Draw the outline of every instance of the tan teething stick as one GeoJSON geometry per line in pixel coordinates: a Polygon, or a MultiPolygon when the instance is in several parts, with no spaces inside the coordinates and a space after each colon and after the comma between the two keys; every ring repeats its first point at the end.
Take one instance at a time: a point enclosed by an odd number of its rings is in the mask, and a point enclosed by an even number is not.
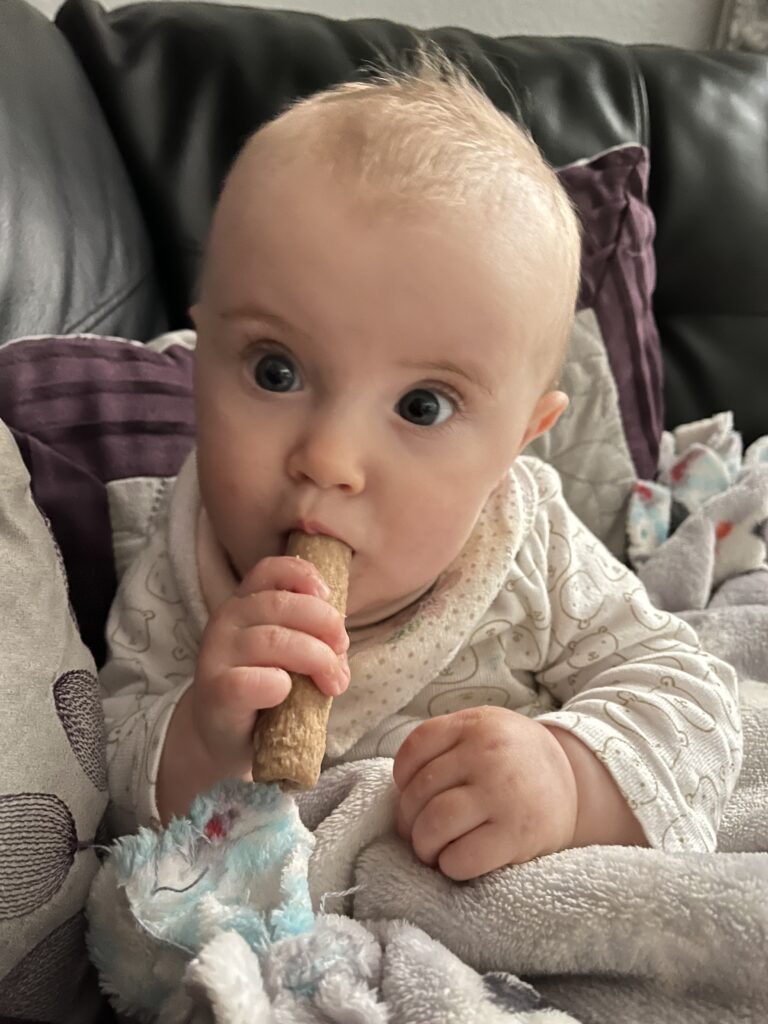
{"type": "MultiPolygon", "coordinates": [[[[284,789],[303,790],[312,788],[319,778],[321,763],[325,752],[327,725],[332,699],[322,694],[308,677],[291,673],[292,689],[284,702],[276,707],[259,712],[254,737],[253,778],[255,782],[279,782],[284,789]]],[[[331,537],[294,532],[289,537],[286,554],[303,558],[315,565],[331,591],[330,602],[344,616],[346,608],[351,549],[341,541],[331,537]]]]}

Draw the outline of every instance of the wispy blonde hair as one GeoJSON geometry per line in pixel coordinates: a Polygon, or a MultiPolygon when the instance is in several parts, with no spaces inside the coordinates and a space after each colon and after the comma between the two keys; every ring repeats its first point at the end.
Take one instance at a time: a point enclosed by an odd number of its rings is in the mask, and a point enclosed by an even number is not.
{"type": "Polygon", "coordinates": [[[298,101],[255,133],[250,144],[269,152],[273,141],[296,143],[276,146],[279,161],[294,158],[317,160],[340,176],[351,177],[368,202],[403,206],[432,204],[472,215],[481,208],[496,229],[507,233],[527,258],[553,276],[559,263],[559,284],[553,304],[547,363],[556,376],[563,358],[577,297],[581,250],[579,221],[568,196],[528,132],[497,108],[479,87],[468,70],[431,45],[417,47],[401,67],[383,62],[364,79],[346,82],[298,101]]]}

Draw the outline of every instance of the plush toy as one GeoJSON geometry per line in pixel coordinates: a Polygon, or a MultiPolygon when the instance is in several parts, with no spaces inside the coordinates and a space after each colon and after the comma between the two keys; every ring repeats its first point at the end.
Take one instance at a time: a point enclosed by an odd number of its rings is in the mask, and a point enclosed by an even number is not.
{"type": "Polygon", "coordinates": [[[162,833],[147,829],[117,841],[92,887],[88,905],[90,954],[116,1009],[143,1021],[182,1022],[215,1020],[259,1022],[313,1020],[383,1022],[388,1018],[377,994],[381,954],[378,942],[361,924],[333,915],[314,916],[306,878],[313,838],[301,822],[295,802],[276,785],[230,781],[195,800],[187,817],[174,819],[162,833]],[[347,1016],[355,1007],[360,1017],[347,1016]]]}

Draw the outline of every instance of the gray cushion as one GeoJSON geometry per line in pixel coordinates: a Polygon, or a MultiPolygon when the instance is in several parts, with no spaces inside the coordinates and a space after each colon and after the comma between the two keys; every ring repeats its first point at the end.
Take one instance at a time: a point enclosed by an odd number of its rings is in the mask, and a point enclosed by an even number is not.
{"type": "Polygon", "coordinates": [[[28,474],[9,429],[0,421],[0,733],[0,1017],[56,1022],[91,1021],[99,1013],[100,1001],[85,949],[83,905],[98,862],[93,845],[107,802],[103,726],[93,659],[81,640],[70,608],[62,561],[47,524],[31,497],[28,474]]]}
{"type": "Polygon", "coordinates": [[[156,281],[150,244],[123,162],[86,76],[66,41],[45,16],[21,0],[0,0],[0,151],[2,162],[2,187],[0,191],[0,343],[19,335],[87,331],[145,337],[164,328],[165,316],[156,281]]]}

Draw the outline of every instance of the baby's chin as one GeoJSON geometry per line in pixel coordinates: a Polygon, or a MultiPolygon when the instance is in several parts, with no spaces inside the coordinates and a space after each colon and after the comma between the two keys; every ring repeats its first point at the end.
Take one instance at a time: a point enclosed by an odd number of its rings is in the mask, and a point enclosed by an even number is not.
{"type": "Polygon", "coordinates": [[[350,585],[350,600],[348,606],[346,621],[347,630],[363,629],[387,622],[402,613],[416,605],[434,586],[434,582],[428,584],[413,592],[389,599],[376,600],[365,602],[361,607],[356,607],[353,579],[350,585]]]}

